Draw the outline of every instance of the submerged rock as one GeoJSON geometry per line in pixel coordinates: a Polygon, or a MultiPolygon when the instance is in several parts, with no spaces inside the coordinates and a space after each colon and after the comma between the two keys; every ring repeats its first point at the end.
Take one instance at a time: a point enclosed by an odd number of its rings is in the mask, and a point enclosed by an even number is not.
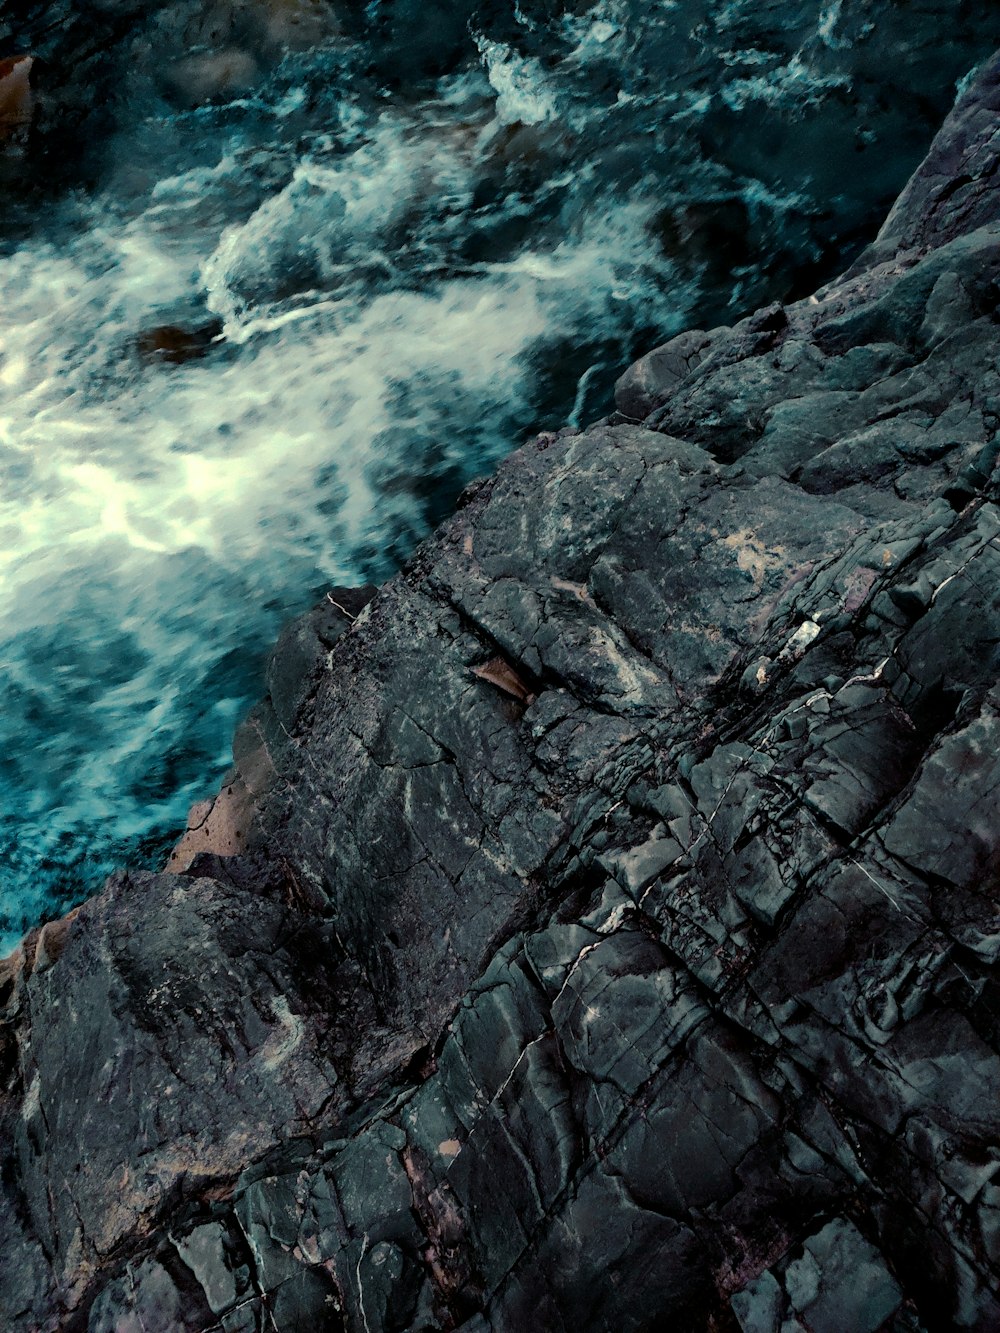
{"type": "Polygon", "coordinates": [[[15,133],[30,124],[34,111],[34,98],[30,77],[34,59],[29,55],[0,59],[0,144],[11,138],[15,133]]]}
{"type": "Polygon", "coordinates": [[[188,328],[177,325],[161,325],[143,332],[135,339],[135,348],[141,361],[151,364],[164,363],[176,365],[204,357],[213,345],[221,341],[223,330],[222,320],[213,320],[194,328],[188,328]]]}
{"type": "Polygon", "coordinates": [[[35,931],[1,967],[0,1310],[7,1329],[496,1329],[991,1330],[1000,1326],[1000,1030],[997,1025],[1000,564],[998,493],[1000,209],[995,122],[999,56],[964,95],[877,241],[843,278],[803,301],[667,347],[625,377],[620,417],[586,431],[544,435],[513,456],[378,594],[338,595],[284,635],[268,675],[269,692],[236,737],[236,771],[213,806],[197,810],[170,874],[119,875],[66,922],[35,931]],[[245,834],[247,850],[198,834],[221,804],[245,834]]]}
{"type": "Polygon", "coordinates": [[[225,47],[189,57],[175,63],[165,76],[167,83],[182,103],[195,106],[217,97],[233,97],[252,88],[260,78],[259,66],[250,51],[237,47],[225,47]]]}

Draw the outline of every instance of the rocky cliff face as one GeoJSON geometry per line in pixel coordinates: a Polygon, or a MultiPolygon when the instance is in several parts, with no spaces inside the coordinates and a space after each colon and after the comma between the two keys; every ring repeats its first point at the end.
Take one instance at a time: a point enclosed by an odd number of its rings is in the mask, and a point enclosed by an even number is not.
{"type": "Polygon", "coordinates": [[[196,810],[168,874],[115,876],[97,899],[31,935],[0,971],[3,1189],[0,1217],[0,1306],[4,1328],[117,1330],[730,1329],[834,1333],[1000,1327],[1000,908],[998,904],[1000,537],[997,496],[1000,58],[967,91],[873,246],[844,278],[796,306],[769,308],[732,328],[682,336],[633,367],[619,384],[619,414],[584,433],[542,437],[512,457],[382,591],[339,592],[283,636],[270,670],[269,695],[238,733],[232,777],[214,804],[196,810]]]}

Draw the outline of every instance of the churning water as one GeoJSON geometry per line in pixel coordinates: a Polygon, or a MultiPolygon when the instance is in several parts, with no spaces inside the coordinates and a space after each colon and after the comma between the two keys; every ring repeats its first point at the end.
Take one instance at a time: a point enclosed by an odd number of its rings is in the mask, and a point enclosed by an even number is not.
{"type": "Polygon", "coordinates": [[[601,0],[597,5],[473,4],[436,50],[433,17],[392,27],[373,4],[351,27],[325,11],[306,48],[265,64],[240,50],[177,62],[172,78],[146,80],[108,134],[98,186],[48,199],[30,234],[8,233],[0,276],[0,943],[93,889],[114,863],[156,864],[183,823],[188,804],[210,792],[228,763],[233,726],[261,687],[261,662],[281,623],[335,582],[379,581],[390,574],[469,481],[535,430],[605,414],[614,377],[633,356],[692,322],[723,322],[826,277],[864,239],[922,153],[961,76],[996,43],[988,4],[652,2],[601,0]]]}

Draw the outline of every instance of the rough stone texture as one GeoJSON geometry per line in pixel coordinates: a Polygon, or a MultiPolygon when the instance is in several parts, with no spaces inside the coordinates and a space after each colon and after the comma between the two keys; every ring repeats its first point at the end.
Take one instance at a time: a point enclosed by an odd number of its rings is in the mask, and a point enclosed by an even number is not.
{"type": "Polygon", "coordinates": [[[232,778],[245,850],[187,837],[171,874],[119,876],[72,916],[34,932],[2,968],[0,1322],[11,1330],[553,1330],[700,1329],[832,1333],[1000,1328],[1000,824],[1000,515],[997,508],[999,191],[995,186],[998,58],[965,95],[874,246],[843,279],[793,308],[770,308],[685,350],[653,354],[624,384],[622,414],[584,433],[542,437],[513,457],[374,599],[339,595],[282,637],[264,700],[238,734],[232,778]]]}

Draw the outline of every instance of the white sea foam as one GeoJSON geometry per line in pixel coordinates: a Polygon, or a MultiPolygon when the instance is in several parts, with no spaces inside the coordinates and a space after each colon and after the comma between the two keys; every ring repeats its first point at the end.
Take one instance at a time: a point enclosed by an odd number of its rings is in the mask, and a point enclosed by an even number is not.
{"type": "Polygon", "coordinates": [[[720,92],[721,99],[732,111],[741,111],[753,103],[801,106],[821,100],[830,90],[851,85],[849,76],[836,74],[820,75],[815,72],[801,54],[797,52],[783,66],[769,69],[764,73],[731,80],[720,92]]]}
{"type": "Polygon", "coordinates": [[[555,118],[558,113],[556,98],[547,86],[540,66],[536,60],[521,56],[504,43],[480,37],[477,43],[484,60],[490,83],[496,93],[496,115],[501,124],[516,124],[535,125],[555,118]]]}
{"type": "MultiPolygon", "coordinates": [[[[255,640],[263,652],[294,595],[325,583],[384,575],[427,525],[421,492],[435,472],[460,476],[491,466],[531,420],[537,371],[528,354],[554,331],[615,326],[649,290],[648,207],[624,201],[557,243],[413,283],[389,264],[377,282],[354,271],[430,199],[440,226],[443,200],[465,209],[489,115],[487,104],[477,121],[455,128],[385,115],[356,150],[335,159],[306,159],[247,216],[224,224],[212,202],[243,170],[235,157],[160,181],[141,214],[119,219],[100,207],[70,246],[27,245],[10,259],[5,276],[5,339],[0,364],[0,679],[10,699],[0,730],[21,855],[54,855],[60,830],[106,818],[119,841],[140,834],[204,793],[205,768],[158,796],[145,785],[149,770],[196,725],[219,763],[243,700],[229,659],[255,640]],[[211,357],[176,366],[142,365],[134,350],[137,333],[176,318],[197,324],[206,306],[225,320],[226,340],[211,357]],[[320,286],[282,294],[278,280],[304,251],[320,286]]],[[[0,910],[16,906],[0,886],[0,910]]]]}

